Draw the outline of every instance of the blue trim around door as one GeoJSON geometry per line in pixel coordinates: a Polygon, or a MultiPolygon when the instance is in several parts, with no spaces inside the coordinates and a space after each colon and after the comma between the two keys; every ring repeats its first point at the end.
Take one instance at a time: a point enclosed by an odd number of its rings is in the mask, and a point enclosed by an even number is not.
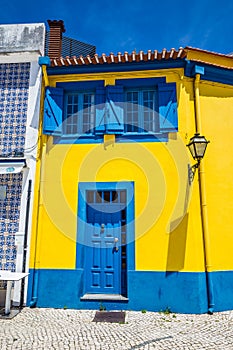
{"type": "MultiPolygon", "coordinates": [[[[126,271],[135,271],[135,239],[134,206],[134,182],[100,182],[96,183],[88,182],[80,182],[78,188],[78,218],[77,235],[76,258],[76,269],[84,270],[85,266],[85,239],[86,241],[85,233],[88,229],[87,224],[87,210],[86,195],[87,191],[113,191],[126,190],[126,228],[127,234],[126,238],[127,252],[127,262],[126,271]]],[[[81,289],[81,294],[85,294],[85,273],[81,289]]]]}

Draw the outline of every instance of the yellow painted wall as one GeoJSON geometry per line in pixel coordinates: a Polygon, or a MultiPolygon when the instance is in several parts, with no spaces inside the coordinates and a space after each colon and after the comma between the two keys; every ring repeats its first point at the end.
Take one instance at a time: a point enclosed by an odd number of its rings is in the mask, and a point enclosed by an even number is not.
{"type": "Polygon", "coordinates": [[[233,265],[232,251],[233,249],[233,237],[232,233],[233,223],[233,193],[232,178],[233,164],[232,151],[233,105],[233,87],[220,84],[212,84],[208,82],[202,82],[200,85],[201,99],[200,99],[202,115],[202,129],[211,141],[208,147],[205,159],[206,185],[206,189],[208,208],[208,219],[210,235],[212,270],[233,270],[233,265]]]}
{"type": "MultiPolygon", "coordinates": [[[[167,82],[177,82],[179,133],[170,135],[167,143],[131,143],[58,145],[54,145],[52,137],[43,137],[47,141],[43,153],[43,163],[38,162],[38,177],[41,170],[41,183],[39,201],[39,220],[37,214],[37,202],[35,202],[35,209],[32,242],[35,242],[35,236],[38,231],[36,266],[40,268],[75,268],[77,223],[78,185],[79,181],[100,182],[135,181],[135,234],[136,270],[175,271],[204,271],[203,243],[201,226],[198,181],[197,173],[191,187],[188,181],[188,163],[192,163],[186,145],[195,132],[195,126],[193,92],[193,80],[184,77],[181,68],[172,70],[118,73],[50,77],[50,84],[54,86],[56,81],[68,81],[105,79],[105,83],[113,83],[117,79],[167,76],[167,82]]],[[[213,269],[233,269],[230,251],[233,241],[231,230],[233,219],[231,212],[233,205],[233,190],[229,189],[232,165],[229,155],[231,118],[233,110],[233,89],[217,85],[212,86],[205,82],[201,84],[201,115],[203,116],[202,131],[211,142],[207,150],[205,160],[209,222],[211,238],[213,269]],[[224,133],[224,146],[221,147],[224,133]],[[225,97],[226,90],[229,96],[225,97]]],[[[34,267],[34,248],[32,244],[30,267],[34,267]]]]}

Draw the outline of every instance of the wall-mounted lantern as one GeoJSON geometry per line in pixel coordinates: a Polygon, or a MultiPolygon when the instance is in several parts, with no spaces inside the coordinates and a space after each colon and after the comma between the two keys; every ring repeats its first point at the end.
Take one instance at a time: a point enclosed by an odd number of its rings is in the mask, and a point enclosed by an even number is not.
{"type": "Polygon", "coordinates": [[[193,181],[196,170],[199,166],[200,162],[203,158],[208,144],[209,143],[204,136],[202,136],[198,133],[196,133],[190,140],[189,144],[186,146],[188,147],[193,158],[193,159],[197,161],[197,163],[192,166],[189,166],[189,179],[190,183],[193,181]]]}

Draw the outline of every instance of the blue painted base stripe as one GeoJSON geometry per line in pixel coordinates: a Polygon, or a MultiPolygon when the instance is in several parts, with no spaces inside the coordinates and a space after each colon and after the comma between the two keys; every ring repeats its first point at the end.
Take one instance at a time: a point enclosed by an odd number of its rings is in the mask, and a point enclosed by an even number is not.
{"type": "Polygon", "coordinates": [[[233,310],[233,271],[217,271],[211,273],[212,280],[214,293],[214,300],[215,304],[214,311],[220,311],[233,310]]]}
{"type": "Polygon", "coordinates": [[[192,273],[170,272],[131,271],[129,274],[128,288],[129,294],[133,296],[133,308],[136,304],[138,310],[144,309],[152,311],[159,311],[169,309],[174,312],[183,313],[203,313],[207,312],[207,298],[205,277],[205,273],[192,273]]]}
{"type": "MultiPolygon", "coordinates": [[[[128,302],[101,302],[107,309],[118,310],[140,310],[145,309],[149,311],[160,311],[170,307],[172,312],[185,313],[205,313],[208,311],[205,273],[169,272],[133,271],[128,271],[128,302]]],[[[44,269],[38,270],[38,280],[37,307],[69,308],[82,309],[99,309],[101,301],[81,301],[80,298],[84,295],[83,284],[83,269],[70,270],[44,269]]],[[[215,305],[214,311],[223,311],[233,309],[233,271],[219,271],[211,273],[213,282],[215,305]]],[[[32,286],[33,270],[30,269],[28,295],[28,306],[32,296],[32,286]]]]}

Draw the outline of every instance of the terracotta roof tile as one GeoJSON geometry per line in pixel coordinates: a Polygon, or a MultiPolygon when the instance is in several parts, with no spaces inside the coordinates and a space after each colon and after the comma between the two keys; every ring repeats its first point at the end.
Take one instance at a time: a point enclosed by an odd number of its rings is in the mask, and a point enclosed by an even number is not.
{"type": "Polygon", "coordinates": [[[139,51],[137,54],[134,50],[132,53],[124,52],[125,53],[118,52],[116,56],[112,53],[108,56],[105,54],[100,55],[96,54],[92,57],[88,55],[85,57],[81,56],[77,57],[76,56],[70,57],[63,57],[51,59],[51,63],[52,67],[65,66],[89,65],[93,64],[97,65],[117,63],[117,64],[121,63],[130,62],[141,62],[161,60],[167,60],[171,59],[184,58],[186,55],[184,48],[180,48],[178,52],[174,49],[171,49],[171,51],[168,51],[164,48],[160,54],[157,50],[152,51],[148,50],[147,52],[139,51]]]}
{"type": "MultiPolygon", "coordinates": [[[[189,47],[181,48],[180,46],[179,51],[173,48],[169,51],[164,48],[161,52],[148,50],[147,52],[140,51],[137,53],[136,51],[132,51],[132,53],[125,52],[123,53],[119,52],[115,55],[111,52],[108,56],[104,53],[101,55],[95,54],[92,56],[88,55],[84,57],[84,56],[63,57],[51,59],[51,66],[54,67],[70,66],[93,65],[118,64],[130,62],[141,62],[167,60],[172,60],[183,59],[187,57],[190,51],[208,54],[213,57],[214,56],[219,57],[225,57],[233,60],[233,56],[212,52],[195,48],[189,47]]],[[[209,62],[208,59],[202,60],[202,62],[200,58],[199,62],[212,64],[221,67],[220,63],[209,62]]],[[[232,69],[231,64],[226,68],[232,69]]]]}
{"type": "Polygon", "coordinates": [[[194,51],[199,52],[216,55],[217,56],[228,57],[230,56],[225,54],[214,52],[215,51],[210,51],[198,48],[195,48],[190,46],[186,46],[185,49],[186,51],[191,50],[189,51],[194,51]]]}
{"type": "Polygon", "coordinates": [[[206,63],[212,65],[222,68],[233,70],[233,57],[228,54],[223,54],[219,53],[191,47],[187,46],[185,49],[188,60],[189,58],[189,53],[191,53],[191,59],[201,63],[206,64],[206,63]]]}

